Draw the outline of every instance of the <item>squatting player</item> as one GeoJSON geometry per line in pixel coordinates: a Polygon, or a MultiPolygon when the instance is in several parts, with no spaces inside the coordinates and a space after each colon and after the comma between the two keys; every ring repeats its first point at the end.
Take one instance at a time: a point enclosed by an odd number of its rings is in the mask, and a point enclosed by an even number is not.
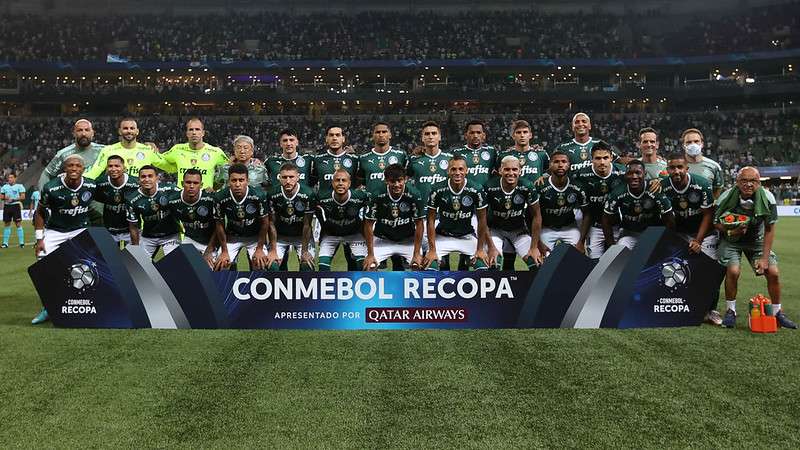
{"type": "Polygon", "coordinates": [[[448,167],[448,181],[434,186],[428,201],[427,230],[429,249],[426,258],[426,266],[431,270],[439,270],[441,258],[451,252],[456,252],[473,258],[474,269],[486,269],[488,258],[485,251],[487,232],[487,207],[481,187],[467,181],[467,162],[463,156],[457,155],[450,160],[448,167]],[[477,215],[477,231],[473,225],[472,219],[477,215]]]}
{"type": "Polygon", "coordinates": [[[168,207],[183,226],[184,234],[181,243],[191,245],[200,252],[209,267],[213,268],[214,264],[216,233],[216,226],[214,216],[216,205],[212,194],[202,190],[202,175],[199,170],[191,168],[184,171],[181,191],[173,193],[169,199],[168,207]]]}
{"type": "Polygon", "coordinates": [[[167,183],[161,184],[158,181],[157,169],[149,164],[138,169],[139,188],[126,196],[126,209],[130,235],[131,245],[142,245],[152,259],[161,247],[165,256],[176,248],[180,243],[178,234],[179,228],[176,216],[168,206],[170,198],[179,190],[175,185],[167,183]]]}
{"type": "Polygon", "coordinates": [[[333,192],[324,197],[320,193],[317,203],[318,214],[321,222],[321,233],[319,249],[319,271],[330,271],[332,260],[339,245],[349,247],[351,252],[353,261],[348,261],[348,267],[363,268],[363,260],[367,255],[367,249],[362,232],[363,228],[362,215],[364,210],[370,203],[369,195],[364,191],[351,189],[351,175],[346,169],[340,168],[334,172],[332,186],[333,192]]]}
{"type": "Polygon", "coordinates": [[[118,155],[110,155],[106,162],[105,174],[100,176],[96,181],[96,200],[103,204],[103,226],[108,230],[115,242],[126,244],[131,242],[129,226],[127,219],[126,198],[139,188],[139,182],[137,177],[128,174],[122,157],[118,155]]]}
{"type": "Polygon", "coordinates": [[[266,270],[270,265],[266,251],[266,244],[269,227],[269,203],[267,195],[261,189],[249,186],[247,166],[241,164],[233,164],[228,171],[228,187],[216,193],[217,208],[215,214],[217,241],[221,250],[215,264],[215,269],[219,270],[231,267],[231,263],[235,263],[241,250],[246,249],[249,259],[251,270],[266,270]]]}
{"type": "Polygon", "coordinates": [[[495,261],[505,245],[514,248],[516,253],[512,253],[513,260],[518,255],[531,270],[542,262],[542,257],[538,247],[538,242],[541,231],[541,218],[538,193],[533,184],[520,178],[521,166],[520,161],[516,156],[506,155],[500,163],[499,178],[493,178],[485,188],[486,202],[488,206],[488,228],[491,237],[487,238],[489,266],[504,267],[503,256],[499,256],[500,260],[495,261]],[[527,217],[531,217],[530,226],[527,217]]]}
{"type": "Polygon", "coordinates": [[[365,215],[363,231],[368,253],[364,263],[364,270],[375,270],[378,266],[389,258],[396,255],[403,257],[415,269],[423,266],[421,247],[427,206],[415,189],[408,185],[405,169],[399,164],[390,164],[384,171],[385,189],[373,199],[365,215]]]}
{"type": "Polygon", "coordinates": [[[541,185],[537,187],[542,218],[542,228],[540,243],[542,254],[546,255],[559,243],[565,243],[575,246],[580,252],[584,252],[583,243],[591,221],[583,220],[579,230],[574,211],[579,208],[585,217],[587,213],[588,202],[586,195],[582,188],[571,181],[568,175],[570,168],[570,161],[568,155],[559,149],[550,154],[549,168],[551,176],[547,177],[541,185]]]}
{"type": "Polygon", "coordinates": [[[300,271],[313,271],[314,261],[313,223],[316,204],[316,198],[312,189],[305,184],[301,183],[299,178],[300,172],[292,162],[285,162],[280,170],[279,175],[280,185],[272,187],[269,195],[270,215],[270,223],[269,240],[271,244],[269,257],[270,261],[283,261],[293,247],[300,260],[300,271]]]}
{"type": "MultiPolygon", "coordinates": [[[[34,216],[35,240],[36,238],[35,252],[37,259],[50,254],[66,241],[80,234],[89,224],[89,209],[95,193],[96,185],[91,179],[83,177],[84,165],[82,156],[74,153],[64,158],[63,175],[54,178],[46,183],[42,190],[42,198],[34,216]]],[[[42,323],[48,319],[47,311],[43,308],[38,315],[32,320],[32,324],[42,323]]]]}

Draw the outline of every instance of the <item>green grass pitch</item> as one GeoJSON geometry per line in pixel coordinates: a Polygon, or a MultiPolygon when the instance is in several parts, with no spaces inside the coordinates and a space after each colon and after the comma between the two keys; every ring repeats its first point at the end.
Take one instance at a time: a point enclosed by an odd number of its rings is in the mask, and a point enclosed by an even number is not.
{"type": "MultiPolygon", "coordinates": [[[[153,330],[76,330],[28,325],[40,304],[25,270],[34,260],[32,248],[0,250],[0,448],[19,447],[316,447],[751,447],[796,447],[800,446],[800,333],[782,329],[775,335],[752,335],[742,313],[735,331],[707,326],[676,329],[604,330],[337,331],[153,330]]],[[[795,320],[800,320],[797,292],[800,282],[800,219],[781,219],[775,247],[781,263],[785,311],[795,320]]],[[[767,290],[748,270],[742,278],[738,307],[743,312],[748,297],[767,290]]]]}

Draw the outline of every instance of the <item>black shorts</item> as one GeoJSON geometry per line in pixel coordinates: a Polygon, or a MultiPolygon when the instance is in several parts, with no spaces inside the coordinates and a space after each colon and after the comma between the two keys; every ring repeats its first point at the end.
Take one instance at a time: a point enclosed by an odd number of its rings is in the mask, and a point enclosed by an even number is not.
{"type": "Polygon", "coordinates": [[[22,220],[21,209],[21,204],[15,204],[11,205],[5,204],[3,211],[3,222],[20,221],[22,220]]]}

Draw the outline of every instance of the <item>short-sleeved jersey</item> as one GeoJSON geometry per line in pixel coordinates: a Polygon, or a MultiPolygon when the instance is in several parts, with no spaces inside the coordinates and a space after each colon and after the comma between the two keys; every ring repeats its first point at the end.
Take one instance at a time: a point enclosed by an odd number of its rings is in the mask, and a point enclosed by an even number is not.
{"type": "Polygon", "coordinates": [[[253,187],[248,187],[243,198],[236,200],[228,187],[216,193],[217,208],[215,217],[216,221],[223,221],[227,236],[242,237],[257,237],[260,233],[262,218],[269,216],[269,200],[267,195],[263,190],[253,187]]]}
{"type": "Polygon", "coordinates": [[[601,227],[601,222],[604,205],[609,193],[621,188],[624,183],[624,174],[618,172],[613,168],[606,177],[602,177],[596,173],[593,165],[580,169],[571,175],[572,180],[583,190],[587,197],[588,205],[587,209],[591,216],[594,227],[601,227]]]}
{"type": "Polygon", "coordinates": [[[162,170],[169,172],[171,166],[163,159],[161,154],[154,152],[148,145],[137,142],[133,148],[129,149],[124,147],[119,142],[114,144],[105,146],[100,152],[94,165],[86,171],[85,176],[92,178],[99,178],[105,171],[107,164],[108,157],[115,155],[123,158],[125,162],[125,167],[129,175],[138,176],[139,169],[146,165],[152,165],[162,170]]]}
{"type": "Polygon", "coordinates": [[[141,236],[149,238],[160,238],[175,235],[179,230],[177,217],[169,207],[169,201],[175,192],[181,192],[174,184],[158,184],[154,195],[145,195],[140,188],[127,195],[126,202],[127,219],[129,223],[141,224],[142,230],[141,236]]]}
{"type": "Polygon", "coordinates": [[[382,239],[398,242],[414,237],[416,229],[416,221],[426,217],[427,206],[416,189],[407,184],[404,191],[398,198],[392,197],[385,186],[383,192],[372,198],[372,202],[366,210],[365,219],[375,221],[374,235],[382,239]]]}
{"type": "Polygon", "coordinates": [[[30,197],[31,203],[32,206],[34,210],[37,208],[41,199],[41,195],[40,191],[37,190],[32,192],[30,197]]]}
{"type": "Polygon", "coordinates": [[[530,149],[527,151],[520,151],[514,148],[510,148],[498,154],[496,159],[495,170],[499,173],[502,160],[507,156],[514,156],[520,161],[521,167],[520,179],[533,183],[549,169],[549,157],[546,152],[530,149]]]}
{"type": "Polygon", "coordinates": [[[588,201],[585,193],[582,188],[568,179],[567,184],[562,188],[556,187],[553,183],[553,177],[549,177],[545,183],[537,188],[539,196],[539,201],[542,218],[542,228],[557,229],[576,226],[576,222],[574,211],[577,208],[584,208],[588,206],[588,201]]]}
{"type": "Polygon", "coordinates": [[[448,164],[453,155],[446,152],[440,151],[435,155],[431,156],[427,154],[418,155],[411,158],[408,165],[408,174],[413,179],[415,187],[422,197],[422,200],[427,203],[433,186],[447,181],[448,177],[448,164]]]}
{"type": "MultiPolygon", "coordinates": [[[[63,163],[67,157],[75,154],[79,155],[83,158],[85,170],[88,177],[88,172],[97,162],[99,154],[106,145],[92,142],[88,147],[84,148],[79,147],[74,143],[59,150],[47,165],[44,170],[47,175],[51,178],[63,173],[63,163]]],[[[105,162],[103,162],[103,166],[102,170],[105,170],[105,162]]]]}
{"type": "Polygon", "coordinates": [[[270,209],[273,219],[273,223],[279,236],[296,237],[302,236],[304,222],[306,215],[315,214],[316,204],[316,197],[312,189],[304,184],[298,183],[297,191],[292,196],[287,196],[283,189],[280,185],[274,186],[270,189],[269,199],[270,209]]]}
{"type": "Polygon", "coordinates": [[[639,232],[644,231],[647,227],[663,225],[663,216],[673,211],[669,200],[663,193],[652,194],[645,189],[640,195],[634,195],[626,186],[609,195],[604,208],[604,213],[618,217],[620,221],[620,227],[624,230],[639,232]]]}
{"type": "Polygon", "coordinates": [[[487,208],[486,200],[481,186],[468,181],[459,192],[454,191],[448,180],[433,187],[428,202],[428,208],[436,210],[439,223],[436,228],[437,235],[460,237],[477,233],[472,224],[473,217],[477,216],[477,210],[487,208]]]}
{"type": "Polygon", "coordinates": [[[0,192],[4,197],[4,203],[7,205],[16,205],[21,204],[21,194],[26,194],[26,189],[22,184],[16,183],[12,185],[7,183],[0,187],[0,192]]]}
{"type": "Polygon", "coordinates": [[[557,150],[561,151],[567,154],[571,163],[570,170],[571,172],[587,166],[591,164],[591,152],[594,145],[601,140],[590,138],[586,143],[582,144],[573,139],[557,146],[554,151],[557,150]]]}
{"type": "Polygon", "coordinates": [[[123,176],[123,183],[119,186],[115,186],[106,173],[96,180],[96,191],[95,200],[104,204],[103,209],[103,225],[110,233],[114,234],[125,233],[129,231],[126,206],[126,197],[130,194],[138,190],[138,178],[125,173],[123,176]]]}
{"type": "Polygon", "coordinates": [[[50,213],[46,223],[45,228],[61,232],[73,231],[89,226],[89,217],[88,213],[96,191],[96,185],[94,181],[84,177],[76,189],[69,188],[64,181],[64,176],[60,175],[46,183],[42,190],[41,207],[49,209],[50,213]]]}
{"type": "Polygon", "coordinates": [[[392,147],[386,153],[378,153],[374,150],[359,156],[359,174],[363,178],[365,187],[370,194],[374,196],[380,195],[387,189],[384,180],[384,170],[388,165],[397,164],[406,167],[407,161],[405,152],[392,147]]]}
{"type": "Polygon", "coordinates": [[[325,197],[318,197],[317,208],[321,217],[322,235],[343,236],[362,233],[362,219],[364,211],[370,203],[370,199],[369,194],[364,191],[351,189],[345,202],[341,203],[337,202],[332,193],[325,197]]]}
{"type": "Polygon", "coordinates": [[[213,195],[205,191],[201,191],[199,196],[194,202],[190,203],[184,200],[183,191],[177,191],[170,195],[168,207],[172,210],[177,219],[182,223],[185,235],[198,243],[206,245],[210,242],[212,236],[215,231],[215,221],[214,216],[216,205],[213,195]]]}
{"type": "Polygon", "coordinates": [[[354,155],[346,153],[335,155],[329,152],[315,156],[313,160],[312,173],[312,179],[316,181],[319,199],[329,197],[333,191],[332,187],[333,175],[335,171],[341,168],[345,169],[351,176],[351,181],[353,181],[358,169],[358,158],[354,155]]]}
{"type": "Polygon", "coordinates": [[[643,162],[645,169],[645,179],[648,180],[658,179],[664,176],[668,175],[667,170],[667,161],[660,157],[653,163],[643,162]]]}
{"type": "Polygon", "coordinates": [[[465,145],[450,150],[450,154],[463,156],[466,160],[468,169],[467,178],[475,184],[482,186],[487,183],[496,164],[496,151],[492,146],[482,145],[476,149],[465,145]]]}
{"type": "MultiPolygon", "coordinates": [[[[756,217],[753,205],[745,204],[740,200],[739,205],[730,211],[722,211],[745,215],[751,219],[746,233],[736,241],[744,244],[753,243],[762,244],[765,233],[765,224],[774,224],[778,221],[777,204],[775,197],[770,191],[761,187],[764,191],[767,201],[769,209],[769,215],[756,217]]],[[[732,195],[733,189],[737,189],[735,186],[723,192],[716,201],[717,208],[728,195],[732,195]]],[[[717,213],[713,222],[720,223],[719,218],[717,213]]],[[[723,233],[721,238],[726,239],[725,233],[723,233]]]]}
{"type": "Polygon", "coordinates": [[[279,175],[280,169],[285,163],[289,162],[294,164],[298,168],[299,172],[298,177],[301,184],[309,185],[312,166],[313,156],[297,154],[294,158],[288,159],[281,155],[268,157],[266,165],[268,173],[269,181],[272,187],[280,186],[279,175]]]}
{"type": "Polygon", "coordinates": [[[721,166],[715,161],[707,157],[703,156],[702,161],[698,163],[692,163],[687,161],[688,169],[688,173],[699,175],[709,180],[713,190],[721,189],[724,183],[721,166]]]}
{"type": "Polygon", "coordinates": [[[187,170],[193,168],[200,171],[202,175],[202,188],[213,188],[214,179],[216,172],[216,168],[229,162],[229,158],[222,149],[211,145],[207,143],[203,143],[203,147],[197,150],[193,150],[188,143],[180,143],[175,145],[162,155],[164,161],[170,165],[169,173],[177,173],[178,180],[178,185],[182,183],[183,175],[187,170]]]}
{"type": "MultiPolygon", "coordinates": [[[[267,173],[267,168],[260,160],[253,158],[246,164],[245,164],[248,170],[248,186],[263,188],[270,182],[267,173]]],[[[232,163],[225,163],[215,169],[217,173],[216,177],[216,184],[222,187],[226,187],[229,176],[228,171],[232,163]]]]}
{"type": "Polygon", "coordinates": [[[530,206],[539,202],[538,192],[531,183],[526,180],[520,179],[519,184],[508,192],[503,188],[501,178],[496,177],[491,179],[484,189],[488,211],[487,219],[489,228],[510,231],[520,231],[529,232],[530,229],[526,214],[530,206]]]}
{"type": "Polygon", "coordinates": [[[683,189],[678,189],[673,183],[671,177],[662,177],[661,182],[662,192],[670,201],[675,215],[676,231],[695,235],[699,230],[703,215],[703,210],[714,207],[714,200],[710,182],[702,176],[688,174],[688,183],[683,189]]]}

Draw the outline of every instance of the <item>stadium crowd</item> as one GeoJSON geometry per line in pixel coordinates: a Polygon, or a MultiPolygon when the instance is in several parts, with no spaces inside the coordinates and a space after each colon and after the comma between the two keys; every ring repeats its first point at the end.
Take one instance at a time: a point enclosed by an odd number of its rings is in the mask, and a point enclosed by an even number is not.
{"type": "Polygon", "coordinates": [[[141,15],[110,17],[75,16],[68,19],[42,15],[2,15],[0,22],[0,61],[105,61],[109,53],[135,61],[160,61],[360,59],[561,58],[598,58],[730,53],[797,47],[800,4],[795,3],[756,7],[733,16],[717,14],[685,18],[653,13],[618,16],[596,12],[551,15],[535,11],[470,11],[452,15],[429,12],[381,12],[296,14],[216,15],[183,16],[171,15],[141,15]]]}

